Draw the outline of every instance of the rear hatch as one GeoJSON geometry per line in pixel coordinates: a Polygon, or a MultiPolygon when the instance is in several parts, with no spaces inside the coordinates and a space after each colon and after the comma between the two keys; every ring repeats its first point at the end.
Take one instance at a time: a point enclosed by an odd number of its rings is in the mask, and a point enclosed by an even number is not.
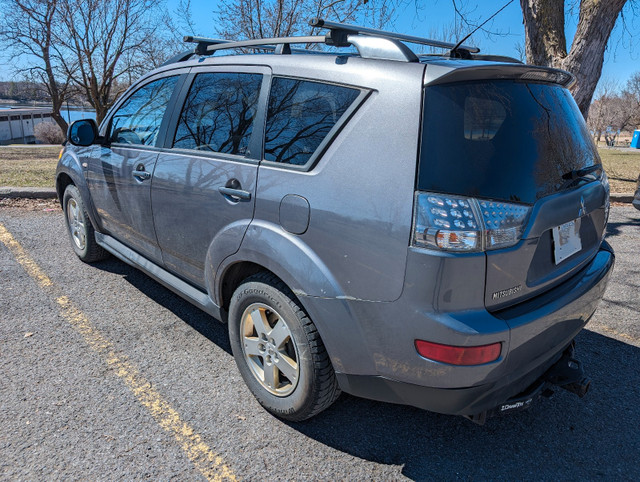
{"type": "Polygon", "coordinates": [[[587,130],[582,116],[568,90],[560,85],[531,79],[526,75],[510,75],[518,78],[468,79],[426,86],[421,150],[417,181],[419,210],[432,213],[422,243],[446,249],[486,251],[485,306],[492,312],[533,297],[564,281],[584,267],[597,252],[603,238],[608,212],[608,184],[596,149],[587,130]],[[477,229],[478,235],[455,230],[477,229]],[[437,226],[448,228],[438,232],[437,226]]]}

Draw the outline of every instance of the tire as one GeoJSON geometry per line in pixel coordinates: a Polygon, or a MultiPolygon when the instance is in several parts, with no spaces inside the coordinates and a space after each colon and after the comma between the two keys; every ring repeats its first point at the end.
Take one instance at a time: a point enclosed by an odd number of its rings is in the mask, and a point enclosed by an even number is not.
{"type": "Polygon", "coordinates": [[[340,394],[334,371],[323,343],[315,326],[286,285],[271,273],[259,273],[248,278],[234,291],[229,310],[229,330],[231,346],[237,366],[247,386],[261,405],[277,417],[291,421],[301,421],[313,417],[331,405],[340,394]]]}
{"type": "Polygon", "coordinates": [[[76,186],[70,184],[66,189],[63,196],[63,209],[68,232],[72,247],[77,256],[84,262],[90,263],[102,260],[108,257],[108,253],[101,247],[97,243],[95,239],[95,231],[87,214],[84,203],[76,186]]]}

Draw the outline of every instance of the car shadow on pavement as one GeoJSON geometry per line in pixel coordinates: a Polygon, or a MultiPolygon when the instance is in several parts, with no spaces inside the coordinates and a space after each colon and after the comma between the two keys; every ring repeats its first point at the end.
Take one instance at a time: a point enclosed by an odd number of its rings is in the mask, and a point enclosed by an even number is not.
{"type": "Polygon", "coordinates": [[[484,426],[478,426],[461,417],[445,416],[407,407],[370,401],[344,395],[329,409],[310,421],[289,425],[311,438],[353,456],[376,463],[401,465],[403,475],[413,480],[466,478],[475,479],[569,479],[607,477],[637,480],[640,476],[637,457],[640,452],[640,387],[638,372],[640,365],[640,348],[585,330],[577,338],[578,357],[585,363],[587,373],[593,380],[592,389],[584,399],[560,389],[549,399],[541,398],[530,410],[499,418],[490,418],[484,426]]]}
{"type": "Polygon", "coordinates": [[[626,222],[609,222],[607,226],[606,233],[606,237],[615,236],[621,234],[623,226],[633,226],[640,227],[640,211],[634,210],[629,214],[625,213],[627,218],[626,222]]]}
{"type": "Polygon", "coordinates": [[[173,313],[188,325],[221,348],[230,355],[233,355],[229,342],[227,326],[174,293],[142,272],[115,258],[110,258],[94,265],[96,268],[119,275],[147,297],[173,313]]]}
{"type": "MultiPolygon", "coordinates": [[[[473,478],[492,479],[565,479],[592,478],[640,479],[640,467],[637,463],[637,456],[640,452],[640,378],[637,371],[640,366],[640,348],[584,329],[577,337],[578,357],[584,362],[587,374],[593,379],[592,389],[583,400],[559,388],[551,399],[541,399],[528,410],[500,418],[490,418],[484,426],[478,426],[463,418],[437,414],[410,407],[371,401],[343,394],[333,406],[309,421],[286,424],[302,434],[331,448],[373,463],[401,466],[403,475],[413,480],[473,478]]],[[[112,258],[94,265],[100,269],[119,275],[149,298],[169,310],[191,327],[231,355],[226,325],[220,323],[136,269],[112,258]]]]}

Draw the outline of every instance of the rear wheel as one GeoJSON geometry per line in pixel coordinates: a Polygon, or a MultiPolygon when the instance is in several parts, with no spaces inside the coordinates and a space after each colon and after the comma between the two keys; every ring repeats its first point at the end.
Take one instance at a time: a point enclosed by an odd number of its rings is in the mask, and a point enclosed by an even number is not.
{"type": "Polygon", "coordinates": [[[238,287],[232,298],[229,311],[229,329],[231,345],[236,363],[245,382],[255,397],[268,411],[281,418],[293,421],[305,420],[317,414],[333,403],[340,393],[331,363],[315,326],[288,288],[274,274],[260,273],[249,278],[238,287]]]}
{"type": "Polygon", "coordinates": [[[101,247],[97,243],[95,239],[95,232],[85,208],[84,203],[76,186],[70,184],[66,189],[63,196],[63,207],[66,223],[72,246],[77,256],[83,261],[88,263],[98,261],[107,257],[108,253],[101,247]]]}

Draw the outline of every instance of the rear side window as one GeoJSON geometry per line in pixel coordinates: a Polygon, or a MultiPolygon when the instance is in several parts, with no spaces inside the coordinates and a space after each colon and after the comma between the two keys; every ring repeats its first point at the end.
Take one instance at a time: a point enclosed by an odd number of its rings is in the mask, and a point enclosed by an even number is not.
{"type": "Polygon", "coordinates": [[[360,91],[356,89],[308,81],[275,77],[272,83],[265,132],[265,160],[295,165],[306,165],[327,135],[358,96],[360,91]]]}
{"type": "Polygon", "coordinates": [[[136,91],[121,105],[112,117],[110,139],[114,143],[155,146],[163,117],[177,81],[178,76],[172,76],[154,81],[147,84],[136,91]]]}
{"type": "Polygon", "coordinates": [[[179,119],[173,147],[240,155],[246,154],[253,128],[262,78],[261,74],[235,73],[206,73],[197,75],[191,87],[179,119]]]}

